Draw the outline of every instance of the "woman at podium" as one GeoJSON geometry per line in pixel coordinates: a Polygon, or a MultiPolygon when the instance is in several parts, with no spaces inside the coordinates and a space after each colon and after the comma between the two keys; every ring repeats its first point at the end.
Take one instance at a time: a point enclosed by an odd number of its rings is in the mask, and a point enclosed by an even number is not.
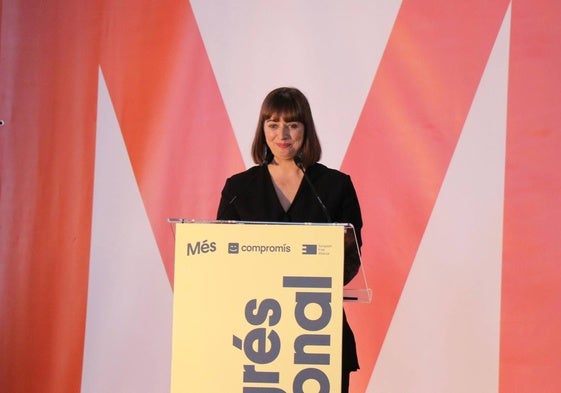
{"type": "MultiPolygon", "coordinates": [[[[350,176],[319,163],[322,151],[314,123],[309,102],[302,92],[295,88],[281,87],[270,92],[263,101],[251,150],[252,158],[257,165],[243,172],[234,175],[226,180],[222,193],[217,215],[217,220],[228,220],[274,222],[349,223],[353,224],[359,246],[361,246],[361,236],[362,220],[358,198],[350,176]]],[[[348,392],[350,373],[359,368],[354,336],[343,312],[342,392],[348,392]]],[[[346,282],[353,277],[345,277],[346,282]]]]}

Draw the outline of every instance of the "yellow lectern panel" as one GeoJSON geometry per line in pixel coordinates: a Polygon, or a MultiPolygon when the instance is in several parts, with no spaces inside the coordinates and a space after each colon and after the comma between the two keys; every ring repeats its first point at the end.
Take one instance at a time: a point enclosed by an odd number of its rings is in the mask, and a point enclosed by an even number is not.
{"type": "Polygon", "coordinates": [[[343,251],[344,227],[335,225],[294,225],[243,223],[184,223],[176,225],[176,253],[174,283],[172,371],[171,393],[199,393],[316,392],[325,391],[336,392],[340,390],[342,321],[343,251]]]}

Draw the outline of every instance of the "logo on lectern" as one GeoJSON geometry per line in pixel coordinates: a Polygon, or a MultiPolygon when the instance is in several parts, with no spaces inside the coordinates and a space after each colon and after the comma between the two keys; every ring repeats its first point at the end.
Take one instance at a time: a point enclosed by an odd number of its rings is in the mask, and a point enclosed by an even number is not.
{"type": "Polygon", "coordinates": [[[316,255],[318,250],[317,249],[317,245],[315,244],[303,244],[302,247],[302,254],[307,255],[316,255]]]}
{"type": "Polygon", "coordinates": [[[228,253],[231,254],[238,254],[239,252],[239,243],[228,243],[228,253]]]}
{"type": "Polygon", "coordinates": [[[205,239],[204,241],[198,241],[195,243],[186,243],[186,255],[189,256],[204,254],[211,253],[216,251],[216,242],[212,241],[212,243],[205,239]]]}

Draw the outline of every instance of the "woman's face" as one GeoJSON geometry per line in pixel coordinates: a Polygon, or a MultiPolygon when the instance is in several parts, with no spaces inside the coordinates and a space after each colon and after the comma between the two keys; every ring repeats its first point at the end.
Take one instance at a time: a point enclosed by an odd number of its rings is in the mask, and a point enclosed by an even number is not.
{"type": "Polygon", "coordinates": [[[293,160],[294,156],[299,152],[303,144],[305,128],[303,123],[295,121],[287,122],[282,118],[278,118],[274,116],[264,121],[264,132],[267,145],[272,152],[276,161],[289,160],[293,160]]]}

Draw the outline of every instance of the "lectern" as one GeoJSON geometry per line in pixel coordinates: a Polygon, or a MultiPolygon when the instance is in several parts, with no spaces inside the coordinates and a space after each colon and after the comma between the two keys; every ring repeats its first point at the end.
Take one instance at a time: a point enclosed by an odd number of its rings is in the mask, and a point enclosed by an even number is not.
{"type": "Polygon", "coordinates": [[[343,301],[370,301],[371,296],[360,261],[360,256],[353,227],[346,224],[276,223],[169,219],[175,229],[175,254],[171,393],[211,393],[234,392],[252,393],[313,392],[338,392],[341,385],[341,350],[343,301]]]}

